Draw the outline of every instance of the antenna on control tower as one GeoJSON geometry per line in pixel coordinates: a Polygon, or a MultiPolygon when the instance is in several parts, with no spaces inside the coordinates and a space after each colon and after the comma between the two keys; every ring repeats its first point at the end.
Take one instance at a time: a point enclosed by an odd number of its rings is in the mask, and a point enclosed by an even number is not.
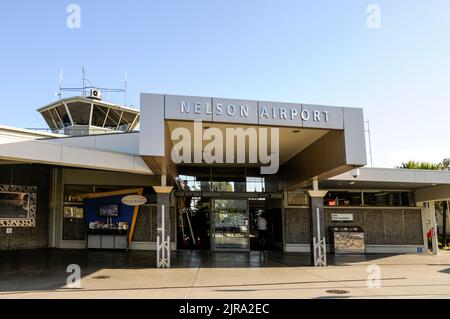
{"type": "Polygon", "coordinates": [[[59,99],[62,99],[63,92],[80,92],[82,97],[86,97],[86,90],[94,90],[102,92],[122,93],[124,94],[125,106],[127,106],[127,98],[128,80],[128,76],[126,71],[125,73],[124,84],[124,88],[120,89],[115,89],[98,87],[93,85],[86,76],[86,70],[83,65],[81,68],[82,72],[81,83],[81,87],[63,87],[64,81],[62,68],[58,77],[59,81],[59,91],[55,95],[59,96],[59,99]]]}
{"type": "Polygon", "coordinates": [[[372,146],[371,148],[371,137],[370,124],[369,120],[365,120],[364,123],[365,129],[364,129],[368,143],[369,162],[371,167],[373,167],[372,146]]]}

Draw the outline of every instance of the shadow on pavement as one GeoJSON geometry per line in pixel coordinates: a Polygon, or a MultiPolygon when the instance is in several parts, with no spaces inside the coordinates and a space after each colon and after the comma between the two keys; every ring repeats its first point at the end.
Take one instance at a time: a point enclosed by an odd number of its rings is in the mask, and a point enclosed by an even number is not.
{"type": "MultiPolygon", "coordinates": [[[[89,276],[103,269],[142,269],[155,268],[156,260],[156,251],[131,251],[127,253],[123,251],[99,250],[71,250],[44,249],[40,250],[8,251],[0,252],[0,292],[47,290],[63,289],[68,275],[66,271],[68,265],[77,263],[81,268],[83,277],[89,276]]],[[[305,267],[310,265],[310,258],[308,253],[284,253],[279,251],[261,252],[257,251],[247,252],[220,252],[198,251],[179,251],[171,253],[172,268],[261,268],[292,267],[305,267]]],[[[340,256],[329,255],[328,261],[330,265],[337,265],[341,266],[378,259],[390,255],[340,256]]]]}

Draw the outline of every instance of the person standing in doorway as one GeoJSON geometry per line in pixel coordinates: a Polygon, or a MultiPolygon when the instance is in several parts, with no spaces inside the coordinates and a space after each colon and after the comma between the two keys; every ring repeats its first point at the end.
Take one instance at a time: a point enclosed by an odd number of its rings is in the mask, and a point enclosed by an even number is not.
{"type": "Polygon", "coordinates": [[[259,242],[261,251],[265,251],[266,250],[267,238],[267,221],[264,215],[262,213],[258,220],[257,225],[259,242]]]}

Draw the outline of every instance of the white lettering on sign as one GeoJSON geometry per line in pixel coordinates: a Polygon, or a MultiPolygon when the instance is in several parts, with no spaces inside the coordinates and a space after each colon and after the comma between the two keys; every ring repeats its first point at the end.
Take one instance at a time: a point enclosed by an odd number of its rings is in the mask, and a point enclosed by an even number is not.
{"type": "Polygon", "coordinates": [[[308,121],[310,117],[310,114],[308,110],[303,110],[301,113],[301,117],[303,121],[308,121]]]}
{"type": "Polygon", "coordinates": [[[331,217],[332,221],[346,221],[353,222],[353,214],[334,213],[333,213],[331,217]]]}
{"type": "MultiPolygon", "coordinates": [[[[315,122],[329,122],[330,118],[330,111],[314,110],[309,110],[305,109],[300,112],[294,107],[274,107],[260,106],[258,116],[259,118],[287,120],[294,120],[298,119],[302,121],[307,121],[311,120],[315,122]]],[[[209,102],[194,102],[192,103],[188,101],[182,100],[180,102],[180,113],[206,114],[209,115],[213,114],[219,116],[226,115],[230,117],[237,115],[243,118],[249,118],[249,106],[244,104],[236,105],[238,104],[229,104],[217,103],[212,106],[209,102]]]]}

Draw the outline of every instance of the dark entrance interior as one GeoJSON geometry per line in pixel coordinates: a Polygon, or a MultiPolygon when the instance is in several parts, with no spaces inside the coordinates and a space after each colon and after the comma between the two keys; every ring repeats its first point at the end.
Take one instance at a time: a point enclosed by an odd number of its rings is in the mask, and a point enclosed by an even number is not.
{"type": "MultiPolygon", "coordinates": [[[[230,215],[240,216],[238,224],[231,227],[222,227],[218,225],[218,213],[215,207],[215,203],[218,197],[201,197],[179,196],[177,200],[177,249],[182,250],[199,250],[210,251],[227,250],[258,251],[262,250],[262,240],[257,225],[260,217],[264,217],[267,222],[267,228],[265,246],[265,250],[276,251],[282,250],[282,229],[281,200],[277,200],[260,198],[241,198],[236,201],[247,202],[248,212],[230,215]],[[237,244],[228,246],[218,242],[219,238],[223,237],[228,238],[227,243],[235,242],[237,244]]],[[[236,208],[231,206],[226,208],[232,213],[236,208]]],[[[237,200],[235,200],[224,201],[232,203],[237,200]]]]}
{"type": "MultiPolygon", "coordinates": [[[[250,233],[250,250],[262,250],[261,240],[257,225],[259,218],[263,217],[267,219],[265,205],[265,200],[249,200],[249,211],[250,233]]],[[[268,248],[268,245],[265,246],[268,248]]]]}
{"type": "Polygon", "coordinates": [[[274,251],[283,251],[283,237],[282,214],[282,199],[276,199],[268,197],[264,200],[256,199],[250,199],[249,202],[251,232],[250,240],[251,250],[256,251],[261,250],[262,241],[259,235],[257,224],[259,217],[264,217],[267,222],[267,226],[265,250],[274,251]]]}
{"type": "Polygon", "coordinates": [[[178,167],[179,175],[176,180],[177,236],[177,246],[178,250],[235,251],[261,250],[261,246],[258,237],[257,221],[260,216],[264,216],[267,221],[267,233],[266,250],[282,250],[282,193],[267,191],[266,178],[260,175],[258,168],[234,167],[178,167]]]}
{"type": "Polygon", "coordinates": [[[211,250],[211,200],[207,197],[198,197],[184,196],[177,198],[177,236],[178,242],[177,249],[182,250],[211,250]]]}

